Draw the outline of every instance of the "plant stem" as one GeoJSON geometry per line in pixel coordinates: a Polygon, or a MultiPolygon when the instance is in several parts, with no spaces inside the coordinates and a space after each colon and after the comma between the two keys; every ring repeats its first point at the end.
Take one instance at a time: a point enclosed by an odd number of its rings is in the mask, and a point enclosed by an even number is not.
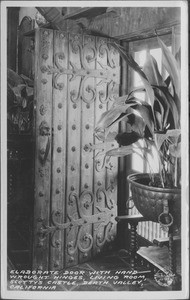
{"type": "MultiPolygon", "coordinates": [[[[159,173],[162,187],[164,188],[164,180],[162,172],[161,166],[163,166],[163,164],[162,160],[160,156],[160,154],[157,148],[155,142],[153,146],[155,147],[155,148],[159,161],[159,173]]],[[[164,166],[163,169],[164,171],[164,166]]]]}

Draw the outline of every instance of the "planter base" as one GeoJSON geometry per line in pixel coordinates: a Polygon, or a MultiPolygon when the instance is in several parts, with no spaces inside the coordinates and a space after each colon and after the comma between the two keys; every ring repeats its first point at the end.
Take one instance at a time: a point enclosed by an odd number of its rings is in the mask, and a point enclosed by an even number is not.
{"type": "Polygon", "coordinates": [[[132,269],[136,271],[138,269],[138,265],[139,257],[141,262],[144,261],[147,265],[148,270],[146,271],[154,274],[154,278],[157,283],[162,286],[163,283],[167,285],[164,286],[171,286],[172,289],[180,289],[181,282],[180,277],[181,279],[181,261],[180,257],[181,253],[181,249],[177,254],[175,250],[177,246],[173,243],[175,239],[173,235],[173,226],[170,227],[169,232],[169,242],[168,247],[162,245],[161,247],[157,246],[140,247],[138,250],[137,239],[137,234],[136,230],[139,222],[146,221],[146,219],[142,215],[138,215],[130,216],[126,215],[124,216],[120,216],[116,217],[116,221],[121,222],[125,222],[126,224],[130,223],[131,227],[130,247],[128,252],[126,253],[130,255],[130,265],[132,269]]]}

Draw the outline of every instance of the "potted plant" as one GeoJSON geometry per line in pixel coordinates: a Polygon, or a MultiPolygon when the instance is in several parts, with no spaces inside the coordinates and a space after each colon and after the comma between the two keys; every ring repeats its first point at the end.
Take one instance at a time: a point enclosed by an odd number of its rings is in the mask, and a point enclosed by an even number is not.
{"type": "MultiPolygon", "coordinates": [[[[121,46],[115,42],[111,43],[113,47],[117,49],[122,57],[132,69],[138,73],[143,82],[143,86],[132,90],[126,95],[116,98],[114,104],[108,111],[103,113],[99,120],[95,129],[95,134],[102,144],[102,149],[104,149],[107,142],[114,139],[118,142],[119,148],[107,149],[106,154],[107,157],[114,156],[120,157],[135,153],[139,155],[149,163],[148,158],[154,152],[159,162],[159,168],[158,173],[154,174],[151,170],[151,165],[149,174],[133,174],[128,177],[128,181],[131,185],[132,197],[137,208],[141,214],[149,220],[159,222],[167,228],[172,224],[174,219],[176,224],[180,225],[180,215],[179,211],[180,207],[181,190],[180,175],[180,151],[181,141],[180,118],[180,50],[174,58],[170,51],[160,38],[157,37],[159,45],[162,51],[163,64],[169,75],[165,81],[159,71],[155,58],[148,53],[146,61],[143,68],[138,65],[130,54],[121,46]],[[121,121],[128,123],[126,132],[118,133],[112,132],[114,125],[121,121]],[[137,92],[144,92],[146,97],[146,101],[138,99],[137,92]],[[144,140],[143,147],[139,140],[144,140]]],[[[100,150],[100,143],[98,147],[100,150]]]]}

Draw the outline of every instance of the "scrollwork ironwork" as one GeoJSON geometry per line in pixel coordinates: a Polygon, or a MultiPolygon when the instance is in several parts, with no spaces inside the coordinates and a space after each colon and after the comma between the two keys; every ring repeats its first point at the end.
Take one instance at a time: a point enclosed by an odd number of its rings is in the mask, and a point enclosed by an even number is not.
{"type": "Polygon", "coordinates": [[[92,192],[85,190],[87,191],[83,191],[80,197],[80,202],[83,207],[85,207],[85,209],[87,209],[93,204],[94,200],[94,196],[92,192]],[[90,200],[88,199],[86,199],[87,194],[89,197],[90,195],[90,200]]]}
{"type": "Polygon", "coordinates": [[[77,210],[75,214],[70,215],[70,213],[67,214],[68,221],[64,223],[57,220],[61,218],[62,212],[59,210],[52,211],[51,218],[51,225],[49,226],[44,224],[44,220],[42,223],[38,231],[39,243],[43,248],[43,244],[48,235],[50,236],[50,242],[52,247],[57,248],[60,246],[60,242],[58,238],[56,238],[56,233],[68,229],[69,231],[78,228],[77,234],[76,241],[70,241],[67,246],[68,255],[72,255],[79,249],[81,252],[86,253],[92,248],[93,244],[93,238],[90,234],[85,232],[85,226],[92,224],[99,224],[98,227],[105,226],[104,230],[104,234],[103,241],[102,240],[98,242],[98,246],[105,242],[109,240],[110,224],[116,223],[115,218],[114,207],[114,203],[108,201],[108,196],[106,192],[103,188],[99,188],[96,194],[96,198],[101,193],[103,193],[105,197],[105,208],[103,208],[96,206],[98,213],[91,215],[86,215],[85,212],[86,209],[85,204],[88,203],[89,207],[94,203],[95,198],[92,192],[84,190],[79,197],[75,192],[71,192],[69,196],[70,205],[74,206],[74,202],[75,202],[77,210]],[[85,199],[87,195],[90,196],[90,200],[85,199]],[[85,211],[83,208],[85,207],[85,211]]]}
{"type": "Polygon", "coordinates": [[[114,206],[114,204],[112,200],[113,199],[111,199],[108,197],[108,193],[107,192],[104,188],[101,187],[97,189],[96,194],[97,201],[100,202],[100,197],[102,201],[101,192],[104,196],[106,206],[107,207],[111,210],[114,206]],[[108,203],[108,198],[109,198],[109,202],[108,203]]]}
{"type": "Polygon", "coordinates": [[[83,69],[88,68],[88,67],[85,62],[85,60],[86,60],[88,64],[94,62],[92,61],[96,61],[97,57],[97,50],[95,46],[92,42],[91,39],[88,39],[87,43],[83,46],[83,69]],[[92,55],[90,54],[89,53],[90,52],[92,53],[92,55]],[[87,55],[86,56],[86,52],[88,53],[87,55]]]}
{"type": "Polygon", "coordinates": [[[114,95],[113,94],[115,83],[116,85],[115,81],[112,80],[106,84],[106,89],[104,90],[99,91],[99,99],[102,104],[104,104],[108,102],[109,100],[113,100],[114,99],[114,95]]]}
{"type": "Polygon", "coordinates": [[[105,225],[105,226],[103,225],[105,224],[100,224],[100,225],[105,227],[104,228],[103,231],[103,235],[99,233],[96,236],[96,243],[98,247],[102,247],[105,243],[106,241],[108,242],[112,241],[112,231],[114,223],[110,222],[109,223],[105,225]]]}
{"type": "Polygon", "coordinates": [[[113,69],[116,68],[116,64],[114,60],[113,59],[111,54],[114,53],[114,48],[109,46],[102,40],[99,45],[98,52],[99,50],[99,56],[102,57],[106,54],[105,53],[107,54],[107,63],[109,67],[113,69]]]}
{"type": "Polygon", "coordinates": [[[96,157],[95,160],[95,170],[98,172],[100,172],[105,168],[111,171],[113,169],[113,165],[110,161],[111,157],[107,157],[105,151],[105,149],[101,149],[103,150],[98,151],[96,155],[94,156],[96,157]]]}
{"type": "MultiPolygon", "coordinates": [[[[71,101],[75,103],[82,99],[84,102],[89,103],[93,102],[95,100],[97,93],[96,88],[85,82],[90,78],[100,78],[101,82],[98,84],[106,83],[106,90],[105,97],[99,94],[100,101],[104,103],[111,99],[111,95],[110,91],[112,91],[115,80],[116,73],[115,72],[116,64],[113,59],[111,53],[115,50],[111,48],[106,44],[100,44],[98,50],[96,49],[95,45],[87,40],[87,44],[83,45],[79,37],[75,36],[75,37],[70,39],[70,47],[73,53],[78,54],[80,65],[82,67],[78,68],[72,61],[69,61],[70,68],[65,68],[60,64],[60,60],[64,60],[65,56],[64,52],[59,52],[55,53],[54,58],[54,66],[49,66],[41,65],[41,72],[49,74],[53,74],[53,80],[54,88],[61,90],[64,88],[64,84],[62,82],[58,82],[59,78],[64,74],[70,76],[69,81],[73,81],[76,77],[80,77],[77,90],[71,90],[70,93],[71,101]],[[99,52],[100,57],[106,53],[107,53],[107,65],[103,66],[100,62],[97,61],[97,56],[99,52]],[[103,69],[92,69],[88,67],[91,62],[96,61],[103,69]]],[[[43,49],[47,49],[48,45],[44,40],[42,43],[43,49]]]]}
{"type": "Polygon", "coordinates": [[[42,59],[47,60],[48,56],[48,50],[50,46],[50,42],[47,38],[49,34],[49,32],[50,31],[46,30],[42,32],[41,47],[42,50],[41,51],[42,59]]]}
{"type": "Polygon", "coordinates": [[[78,198],[78,197],[76,193],[75,192],[71,192],[69,195],[69,198],[68,205],[73,206],[76,199],[77,202],[78,198]]]}
{"type": "Polygon", "coordinates": [[[74,244],[74,241],[70,241],[68,244],[67,249],[68,254],[72,256],[77,250],[78,249],[83,253],[87,253],[92,248],[93,244],[93,238],[90,234],[86,233],[81,238],[82,234],[82,231],[83,227],[81,226],[78,231],[77,233],[77,237],[74,244]],[[83,247],[83,241],[88,242],[89,245],[87,247],[83,247]]]}
{"type": "Polygon", "coordinates": [[[83,237],[83,241],[86,243],[87,241],[89,245],[88,246],[84,248],[82,245],[82,244],[78,239],[78,246],[79,250],[83,253],[86,253],[90,251],[93,245],[93,238],[91,234],[87,233],[85,233],[83,237]]]}

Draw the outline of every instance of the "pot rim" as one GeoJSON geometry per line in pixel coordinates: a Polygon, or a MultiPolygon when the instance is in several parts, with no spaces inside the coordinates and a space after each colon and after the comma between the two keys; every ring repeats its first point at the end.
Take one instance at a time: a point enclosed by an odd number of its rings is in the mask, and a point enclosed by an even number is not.
{"type": "MultiPolygon", "coordinates": [[[[150,173],[133,173],[127,176],[127,178],[128,182],[136,185],[137,187],[152,191],[154,190],[155,191],[163,193],[163,192],[168,193],[182,194],[181,193],[181,189],[177,188],[161,188],[157,187],[149,186],[145,184],[136,182],[137,179],[146,178],[150,178],[150,173]]],[[[158,174],[159,173],[155,173],[154,175],[158,174]]]]}

